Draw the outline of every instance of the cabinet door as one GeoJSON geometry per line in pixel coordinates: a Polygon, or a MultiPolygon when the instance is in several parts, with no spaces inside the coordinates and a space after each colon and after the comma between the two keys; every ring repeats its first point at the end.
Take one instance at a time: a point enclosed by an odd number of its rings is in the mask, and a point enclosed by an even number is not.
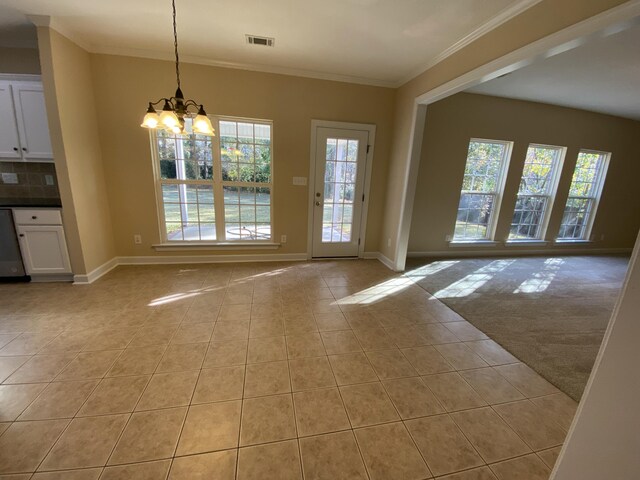
{"type": "Polygon", "coordinates": [[[71,273],[71,268],[64,233],[63,226],[22,225],[18,225],[18,234],[24,263],[26,272],[31,275],[38,274],[56,274],[71,273]]]}
{"type": "Polygon", "coordinates": [[[10,82],[0,82],[0,158],[9,159],[17,159],[21,158],[21,147],[19,139],[13,102],[12,97],[10,82]]]}
{"type": "Polygon", "coordinates": [[[29,82],[13,82],[12,87],[18,127],[21,143],[22,157],[27,160],[52,160],[53,156],[48,126],[48,122],[42,85],[37,83],[29,82]]]}

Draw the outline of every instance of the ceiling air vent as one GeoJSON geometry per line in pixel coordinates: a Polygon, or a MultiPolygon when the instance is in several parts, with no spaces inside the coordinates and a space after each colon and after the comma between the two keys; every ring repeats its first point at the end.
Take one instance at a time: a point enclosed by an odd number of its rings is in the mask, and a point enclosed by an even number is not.
{"type": "Polygon", "coordinates": [[[275,39],[271,37],[264,37],[246,34],[246,39],[248,44],[264,46],[273,47],[275,42],[275,39]]]}

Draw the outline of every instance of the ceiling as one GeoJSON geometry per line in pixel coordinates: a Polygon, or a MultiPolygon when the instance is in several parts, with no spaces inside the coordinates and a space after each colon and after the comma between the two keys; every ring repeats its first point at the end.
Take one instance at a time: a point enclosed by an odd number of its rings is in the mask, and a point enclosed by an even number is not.
{"type": "Polygon", "coordinates": [[[628,28],[617,33],[606,36],[599,36],[590,40],[583,45],[543,60],[504,76],[479,85],[468,90],[469,92],[559,105],[640,120],[640,21],[635,19],[627,24],[628,28]]]}
{"type": "MultiPolygon", "coordinates": [[[[177,0],[178,28],[181,55],[184,60],[273,71],[383,85],[397,85],[413,77],[455,49],[541,0],[261,0],[177,0]],[[275,48],[247,45],[244,34],[275,37],[275,48]]],[[[0,46],[23,42],[25,46],[34,46],[35,36],[25,14],[51,16],[56,29],[91,51],[169,59],[173,49],[170,0],[0,0],[0,46]]]]}

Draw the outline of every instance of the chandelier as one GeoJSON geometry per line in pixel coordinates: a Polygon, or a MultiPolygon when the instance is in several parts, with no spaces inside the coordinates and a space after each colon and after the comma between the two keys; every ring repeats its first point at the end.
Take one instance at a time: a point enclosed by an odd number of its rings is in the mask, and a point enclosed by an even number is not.
{"type": "Polygon", "coordinates": [[[172,0],[175,61],[176,69],[177,89],[173,97],[166,98],[162,98],[155,102],[149,102],[148,109],[141,126],[148,129],[163,129],[173,134],[183,134],[188,133],[185,129],[185,118],[193,118],[191,129],[193,133],[210,136],[214,136],[215,134],[213,127],[202,105],[190,99],[185,100],[181,89],[179,63],[175,0],[172,0]],[[159,104],[164,101],[163,109],[159,115],[154,106],[159,104]],[[188,110],[193,108],[193,112],[188,110]]]}

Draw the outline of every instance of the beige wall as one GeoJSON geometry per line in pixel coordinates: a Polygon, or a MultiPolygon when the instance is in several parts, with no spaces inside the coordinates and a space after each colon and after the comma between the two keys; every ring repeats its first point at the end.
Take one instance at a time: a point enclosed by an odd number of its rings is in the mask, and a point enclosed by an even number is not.
{"type": "MultiPolygon", "coordinates": [[[[181,66],[182,87],[186,96],[204,104],[208,113],[273,120],[274,194],[275,240],[285,233],[289,241],[279,249],[254,252],[283,254],[307,252],[308,187],[292,186],[292,176],[309,177],[310,121],[317,119],[375,124],[377,128],[366,244],[366,251],[377,251],[386,184],[387,159],[389,154],[393,112],[394,91],[390,89],[280,75],[189,64],[181,66]]],[[[154,182],[148,132],[139,126],[148,101],[172,94],[175,90],[174,63],[165,61],[106,55],[92,55],[93,87],[97,106],[100,135],[117,256],[163,255],[150,247],[160,241],[154,187],[154,182]],[[142,234],[143,245],[134,245],[133,234],[142,234]]],[[[200,251],[193,254],[248,254],[252,251],[200,251]]],[[[187,256],[191,252],[178,252],[187,256]]]]}
{"type": "Polygon", "coordinates": [[[481,37],[404,85],[397,92],[392,147],[390,161],[384,213],[384,220],[380,245],[382,254],[395,261],[401,209],[405,198],[404,185],[409,163],[409,140],[411,135],[415,98],[466,73],[531,43],[616,6],[625,3],[625,0],[543,0],[511,20],[481,37]]]}
{"type": "Polygon", "coordinates": [[[101,149],[99,141],[91,73],[90,55],[85,51],[58,33],[47,28],[38,27],[38,35],[42,69],[42,74],[55,162],[62,202],[64,223],[74,274],[86,274],[115,257],[109,202],[107,196],[101,149]]]}
{"type": "Polygon", "coordinates": [[[0,47],[0,73],[27,74],[40,74],[41,72],[39,60],[39,53],[37,49],[0,47]]]}
{"type": "MultiPolygon", "coordinates": [[[[640,165],[637,152],[637,142],[640,137],[640,122],[567,108],[482,95],[461,93],[428,106],[409,245],[409,252],[441,252],[450,250],[452,255],[460,252],[459,248],[449,249],[444,236],[453,234],[468,145],[470,138],[496,139],[514,142],[502,203],[497,224],[495,239],[501,241],[507,238],[527,148],[530,142],[568,147],[546,238],[552,241],[558,232],[578,152],[581,148],[610,152],[612,156],[593,230],[596,240],[589,248],[632,248],[640,225],[640,204],[637,200],[635,190],[636,180],[640,175],[640,165]]],[[[536,246],[528,249],[558,248],[557,244],[544,247],[536,246]]],[[[509,247],[509,251],[526,250],[526,247],[509,247]]]]}

